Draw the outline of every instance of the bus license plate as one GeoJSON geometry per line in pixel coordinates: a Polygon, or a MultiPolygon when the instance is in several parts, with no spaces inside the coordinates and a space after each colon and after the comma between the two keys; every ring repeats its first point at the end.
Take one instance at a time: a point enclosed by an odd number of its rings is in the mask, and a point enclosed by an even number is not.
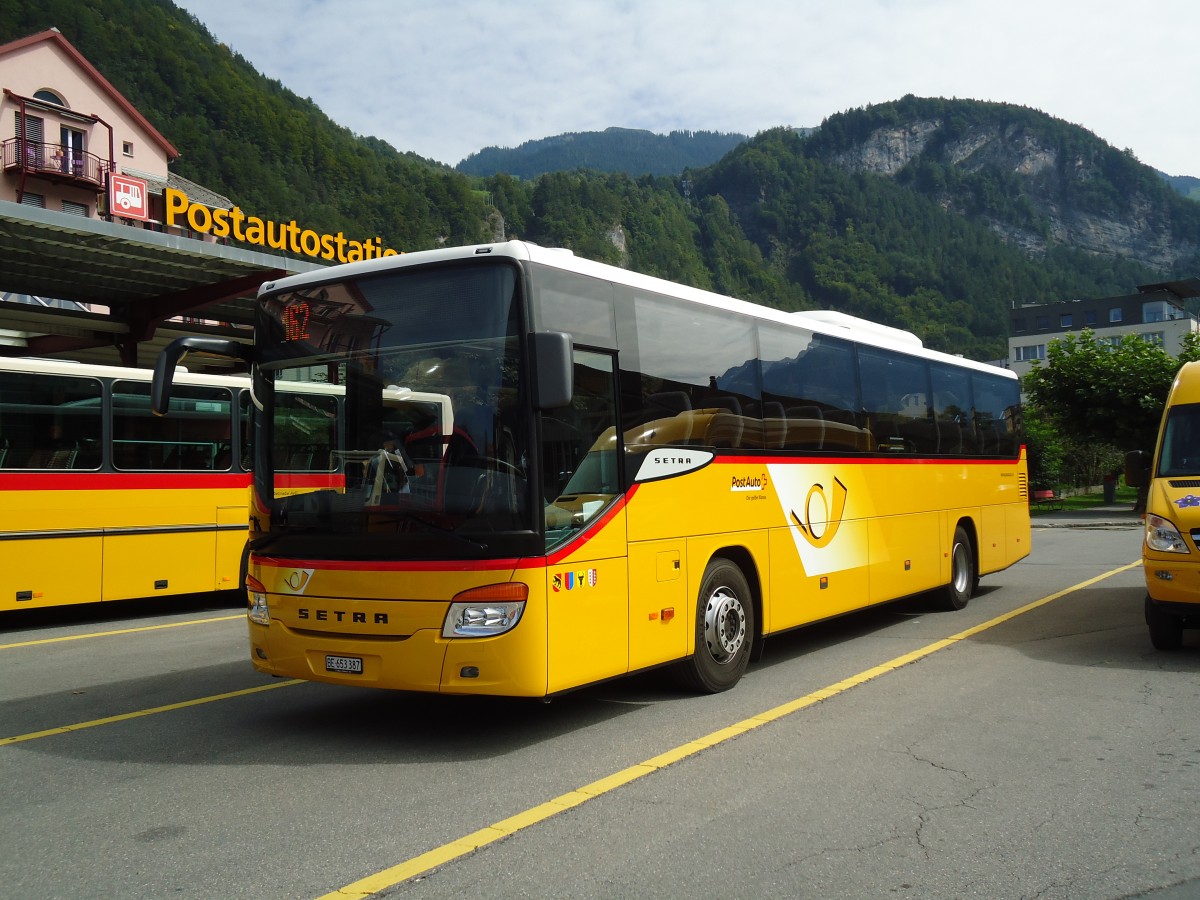
{"type": "Polygon", "coordinates": [[[362,658],[330,655],[326,655],[326,671],[349,674],[362,674],[363,670],[363,662],[362,658]]]}

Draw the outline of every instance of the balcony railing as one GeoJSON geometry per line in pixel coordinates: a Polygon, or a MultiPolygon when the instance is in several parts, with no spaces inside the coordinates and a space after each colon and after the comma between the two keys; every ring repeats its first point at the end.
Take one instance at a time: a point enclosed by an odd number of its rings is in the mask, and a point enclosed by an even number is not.
{"type": "Polygon", "coordinates": [[[106,184],[105,176],[110,166],[109,161],[91,153],[72,150],[59,144],[11,138],[2,143],[2,164],[5,171],[22,170],[26,173],[61,183],[69,183],[103,192],[106,184]]]}

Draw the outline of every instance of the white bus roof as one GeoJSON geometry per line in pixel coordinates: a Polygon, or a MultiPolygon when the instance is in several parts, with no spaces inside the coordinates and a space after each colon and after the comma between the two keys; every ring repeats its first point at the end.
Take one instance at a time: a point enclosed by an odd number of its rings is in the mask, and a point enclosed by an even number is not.
{"type": "Polygon", "coordinates": [[[1016,375],[1008,369],[925,348],[916,334],[831,310],[788,312],[578,257],[568,249],[548,248],[521,240],[422,251],[336,266],[292,276],[264,284],[259,293],[298,289],[312,284],[366,276],[410,266],[490,256],[527,261],[705,305],[715,308],[787,325],[804,327],[814,332],[838,337],[1014,379],[1016,375]]]}

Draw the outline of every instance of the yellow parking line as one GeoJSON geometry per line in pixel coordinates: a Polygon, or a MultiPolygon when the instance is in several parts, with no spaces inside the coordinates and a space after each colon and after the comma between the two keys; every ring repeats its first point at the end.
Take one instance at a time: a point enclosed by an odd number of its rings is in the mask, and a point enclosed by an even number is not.
{"type": "Polygon", "coordinates": [[[225,616],[148,626],[99,632],[95,632],[6,644],[0,644],[0,650],[12,649],[46,644],[151,631],[155,630],[239,619],[245,618],[245,613],[240,613],[235,615],[225,616]]]}
{"type": "Polygon", "coordinates": [[[492,824],[465,836],[317,898],[321,900],[369,896],[400,884],[567,810],[749,731],[849,690],[1065,596],[1140,565],[1139,560],[1079,583],[944,639],[898,657],[831,685],[674,748],[647,760],[492,824]]]}
{"type": "Polygon", "coordinates": [[[0,738],[0,746],[8,745],[115,723],[238,697],[262,692],[286,686],[308,683],[299,679],[293,679],[181,702],[53,728],[6,738],[0,738]]]}

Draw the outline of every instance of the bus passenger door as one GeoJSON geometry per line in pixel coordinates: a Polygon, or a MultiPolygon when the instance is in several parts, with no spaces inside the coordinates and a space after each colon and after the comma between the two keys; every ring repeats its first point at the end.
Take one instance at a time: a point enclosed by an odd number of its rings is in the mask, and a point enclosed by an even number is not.
{"type": "Polygon", "coordinates": [[[626,532],[619,473],[619,436],[616,429],[615,366],[611,355],[578,349],[574,351],[574,397],[570,406],[541,412],[542,494],[546,533],[548,692],[552,693],[625,673],[629,667],[626,544],[626,532]]]}

